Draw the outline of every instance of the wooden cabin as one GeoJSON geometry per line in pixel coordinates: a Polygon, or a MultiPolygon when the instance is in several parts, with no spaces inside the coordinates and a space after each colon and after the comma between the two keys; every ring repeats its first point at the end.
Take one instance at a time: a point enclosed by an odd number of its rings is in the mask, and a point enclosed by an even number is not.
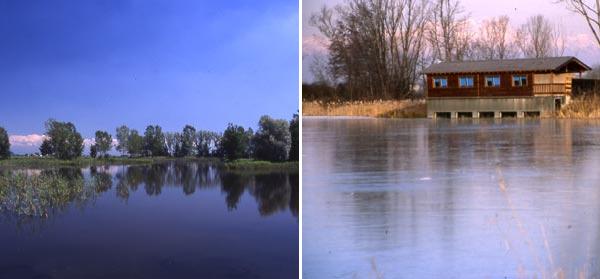
{"type": "Polygon", "coordinates": [[[551,116],[564,105],[570,102],[571,96],[571,83],[574,75],[592,69],[575,57],[550,57],[546,58],[445,62],[434,64],[425,69],[426,83],[427,112],[429,118],[444,117],[456,118],[461,117],[496,117],[551,116]]]}

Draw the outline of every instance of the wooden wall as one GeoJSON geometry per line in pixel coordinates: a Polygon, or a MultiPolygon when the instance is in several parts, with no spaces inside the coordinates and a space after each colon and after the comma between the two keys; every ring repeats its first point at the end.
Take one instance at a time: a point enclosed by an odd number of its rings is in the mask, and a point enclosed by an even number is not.
{"type": "Polygon", "coordinates": [[[532,73],[492,73],[488,74],[453,74],[439,75],[437,74],[427,75],[427,97],[495,97],[518,96],[533,96],[533,91],[532,87],[533,81],[533,77],[532,73]],[[521,75],[527,75],[527,86],[519,87],[512,87],[512,75],[516,74],[521,75]],[[474,80],[474,86],[471,88],[463,88],[459,87],[459,77],[463,76],[473,76],[474,80]],[[500,87],[485,87],[485,76],[489,76],[497,75],[500,76],[500,87]],[[447,77],[448,81],[448,88],[433,88],[433,77],[447,77]]]}

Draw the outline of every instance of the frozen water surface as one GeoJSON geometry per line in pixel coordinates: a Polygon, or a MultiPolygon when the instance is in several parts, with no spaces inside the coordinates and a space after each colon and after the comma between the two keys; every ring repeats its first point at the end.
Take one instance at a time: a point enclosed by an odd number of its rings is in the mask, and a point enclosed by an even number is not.
{"type": "Polygon", "coordinates": [[[367,119],[303,118],[303,273],[306,278],[549,278],[600,278],[600,122],[550,119],[518,120],[494,120],[367,119]]]}

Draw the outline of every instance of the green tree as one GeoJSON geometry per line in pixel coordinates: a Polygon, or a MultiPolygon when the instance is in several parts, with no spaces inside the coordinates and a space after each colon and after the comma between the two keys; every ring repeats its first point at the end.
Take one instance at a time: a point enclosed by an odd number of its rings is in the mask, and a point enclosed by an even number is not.
{"type": "Polygon", "coordinates": [[[144,140],[137,130],[133,129],[131,130],[130,130],[127,142],[128,142],[127,147],[127,152],[128,152],[130,156],[139,156],[142,154],[143,150],[144,140]]]}
{"type": "Polygon", "coordinates": [[[160,126],[156,125],[155,126],[149,125],[146,129],[144,135],[144,151],[145,155],[152,156],[162,156],[167,155],[167,149],[165,145],[165,137],[160,126]]]}
{"type": "Polygon", "coordinates": [[[171,156],[175,156],[175,150],[176,142],[175,133],[171,132],[166,132],[165,135],[165,143],[168,155],[171,156]]]}
{"type": "Polygon", "coordinates": [[[42,156],[52,155],[53,153],[53,149],[51,143],[51,141],[47,138],[45,139],[44,139],[39,149],[42,156]]]}
{"type": "Polygon", "coordinates": [[[247,157],[247,153],[249,142],[244,128],[230,123],[227,128],[224,132],[219,144],[220,154],[228,160],[235,160],[241,158],[247,157]]]}
{"type": "Polygon", "coordinates": [[[92,145],[90,148],[90,157],[95,158],[96,158],[97,154],[97,149],[96,145],[92,145]]]}
{"type": "Polygon", "coordinates": [[[218,145],[218,139],[221,137],[217,133],[209,131],[200,130],[196,134],[195,144],[196,148],[196,155],[199,157],[207,157],[211,156],[215,149],[218,145]]]}
{"type": "Polygon", "coordinates": [[[8,135],[6,130],[2,127],[0,127],[0,159],[5,159],[10,157],[10,144],[8,135]]]}
{"type": "Polygon", "coordinates": [[[95,136],[95,146],[97,150],[98,153],[100,153],[100,156],[106,156],[108,151],[110,151],[112,143],[112,137],[108,132],[104,131],[96,131],[95,136]]]}
{"type": "Polygon", "coordinates": [[[181,139],[181,157],[185,156],[189,156],[193,155],[194,151],[194,147],[196,135],[196,130],[193,126],[189,125],[186,125],[183,130],[182,132],[181,139]]]}
{"type": "Polygon", "coordinates": [[[246,149],[245,152],[245,157],[251,158],[254,156],[255,148],[253,140],[252,140],[254,136],[254,130],[253,132],[252,128],[248,128],[245,132],[245,140],[247,143],[246,149]]]}
{"type": "Polygon", "coordinates": [[[294,114],[289,126],[290,126],[291,144],[289,155],[289,160],[292,161],[298,161],[299,159],[299,116],[298,114],[294,114]]]}
{"type": "Polygon", "coordinates": [[[81,156],[83,149],[83,139],[76,129],[73,123],[69,122],[61,122],[51,119],[46,122],[46,135],[50,138],[53,154],[60,159],[72,159],[81,156]]]}
{"type": "Polygon", "coordinates": [[[183,157],[184,155],[182,152],[182,135],[179,133],[174,133],[174,144],[175,142],[174,149],[174,156],[177,157],[183,157]]]}
{"type": "Polygon", "coordinates": [[[116,150],[120,152],[123,156],[127,151],[128,153],[128,143],[130,135],[130,130],[127,126],[123,125],[121,126],[116,128],[116,136],[118,143],[117,147],[116,145],[116,150]]]}
{"type": "Polygon", "coordinates": [[[253,139],[254,153],[254,157],[259,160],[278,161],[288,161],[291,144],[291,136],[288,121],[281,119],[273,119],[268,116],[262,116],[259,122],[259,129],[253,139]]]}
{"type": "Polygon", "coordinates": [[[221,133],[213,133],[213,137],[214,147],[211,152],[210,155],[210,156],[214,157],[223,158],[224,156],[223,151],[222,153],[222,148],[220,148],[223,136],[223,134],[221,133]]]}

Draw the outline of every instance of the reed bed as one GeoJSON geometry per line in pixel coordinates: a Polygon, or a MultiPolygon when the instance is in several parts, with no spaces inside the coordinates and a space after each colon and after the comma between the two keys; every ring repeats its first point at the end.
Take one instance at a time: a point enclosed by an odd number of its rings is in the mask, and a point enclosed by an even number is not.
{"type": "Polygon", "coordinates": [[[376,101],[364,101],[342,102],[330,102],[308,101],[303,102],[302,107],[302,112],[304,116],[357,116],[372,117],[395,118],[421,118],[426,117],[426,104],[424,100],[380,100],[376,101]]]}
{"type": "Polygon", "coordinates": [[[572,102],[562,108],[558,114],[559,118],[586,119],[600,119],[600,96],[597,94],[592,94],[588,95],[584,95],[580,97],[574,98],[572,102]]]}
{"type": "Polygon", "coordinates": [[[0,211],[10,212],[22,216],[28,216],[47,217],[51,211],[63,209],[73,202],[81,203],[93,197],[93,188],[88,186],[93,185],[94,181],[85,182],[82,176],[68,177],[52,172],[44,172],[40,174],[28,174],[24,172],[10,172],[5,174],[0,175],[0,211]]]}

